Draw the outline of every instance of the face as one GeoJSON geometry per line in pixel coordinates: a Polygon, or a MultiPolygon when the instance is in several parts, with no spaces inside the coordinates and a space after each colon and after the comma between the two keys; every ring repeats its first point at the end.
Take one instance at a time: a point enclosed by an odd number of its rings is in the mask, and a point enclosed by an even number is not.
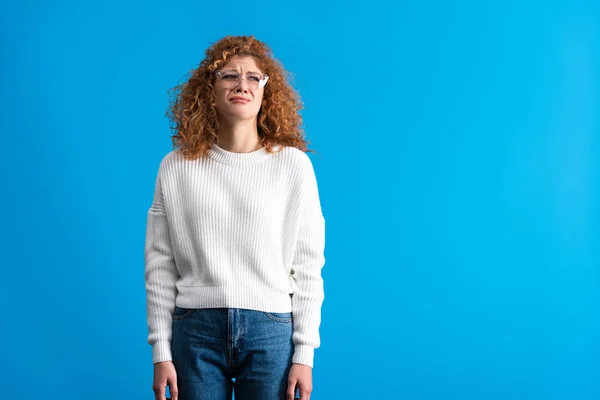
{"type": "MultiPolygon", "coordinates": [[[[238,85],[234,87],[230,81],[224,81],[218,78],[215,79],[214,89],[215,95],[215,107],[218,114],[223,118],[233,121],[251,119],[256,117],[262,104],[264,91],[260,86],[253,88],[249,81],[250,77],[246,76],[247,79],[241,79],[238,85]],[[237,101],[233,98],[242,98],[248,101],[237,101]]],[[[225,71],[233,70],[243,74],[253,72],[264,73],[258,67],[253,56],[233,56],[230,61],[219,69],[225,71]]]]}

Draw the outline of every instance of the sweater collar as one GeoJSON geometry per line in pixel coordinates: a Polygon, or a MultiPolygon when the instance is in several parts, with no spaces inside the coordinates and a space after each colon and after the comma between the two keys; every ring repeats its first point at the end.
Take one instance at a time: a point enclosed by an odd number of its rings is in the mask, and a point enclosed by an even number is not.
{"type": "MultiPolygon", "coordinates": [[[[257,163],[265,159],[271,154],[267,151],[265,146],[261,147],[260,149],[249,152],[241,153],[228,151],[222,148],[215,143],[214,142],[209,150],[210,157],[222,163],[233,165],[248,165],[257,163]]],[[[277,150],[279,146],[275,145],[273,149],[277,150]]]]}

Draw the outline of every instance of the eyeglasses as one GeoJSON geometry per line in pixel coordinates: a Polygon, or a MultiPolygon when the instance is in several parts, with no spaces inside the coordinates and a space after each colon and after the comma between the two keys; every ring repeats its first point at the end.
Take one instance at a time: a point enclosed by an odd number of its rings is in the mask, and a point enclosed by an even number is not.
{"type": "Polygon", "coordinates": [[[228,70],[226,71],[218,70],[214,72],[218,78],[222,83],[224,87],[229,89],[234,88],[240,84],[242,78],[246,80],[249,88],[253,89],[262,88],[266,85],[268,78],[269,78],[267,74],[262,74],[255,72],[250,72],[246,74],[241,74],[235,70],[228,70]]]}

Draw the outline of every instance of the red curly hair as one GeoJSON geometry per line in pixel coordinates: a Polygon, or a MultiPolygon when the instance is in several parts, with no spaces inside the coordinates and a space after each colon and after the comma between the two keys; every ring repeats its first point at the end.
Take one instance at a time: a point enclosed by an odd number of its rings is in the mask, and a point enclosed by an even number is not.
{"type": "Polygon", "coordinates": [[[180,147],[179,151],[186,159],[191,160],[206,155],[212,144],[218,142],[218,130],[217,111],[212,105],[215,100],[214,88],[215,76],[214,72],[226,64],[233,55],[252,55],[260,69],[270,77],[264,89],[263,103],[257,116],[257,130],[263,145],[272,154],[274,145],[293,146],[305,152],[315,152],[308,149],[302,126],[302,118],[298,112],[304,108],[299,96],[288,81],[288,74],[279,61],[274,58],[270,49],[267,45],[251,36],[226,36],[210,46],[205,52],[205,56],[197,69],[190,71],[191,77],[187,81],[168,90],[176,94],[174,99],[169,105],[166,115],[171,122],[173,148],[180,147]]]}

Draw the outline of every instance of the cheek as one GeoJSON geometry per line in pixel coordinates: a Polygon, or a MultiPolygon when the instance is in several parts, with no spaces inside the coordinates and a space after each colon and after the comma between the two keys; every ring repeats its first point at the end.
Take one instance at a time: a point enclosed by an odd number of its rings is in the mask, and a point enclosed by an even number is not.
{"type": "Polygon", "coordinates": [[[261,104],[264,100],[264,94],[262,93],[255,95],[255,101],[259,106],[259,108],[261,104]]]}
{"type": "Polygon", "coordinates": [[[219,91],[215,91],[215,102],[217,106],[220,105],[226,104],[227,100],[227,94],[225,91],[221,90],[219,91]]]}

